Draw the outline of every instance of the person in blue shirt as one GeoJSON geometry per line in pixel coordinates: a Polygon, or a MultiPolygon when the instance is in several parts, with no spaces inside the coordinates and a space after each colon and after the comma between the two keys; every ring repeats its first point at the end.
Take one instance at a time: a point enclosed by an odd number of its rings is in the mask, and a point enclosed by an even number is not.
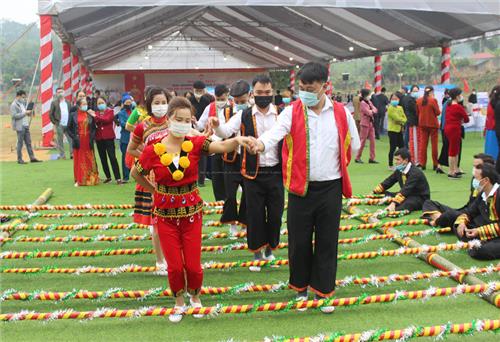
{"type": "Polygon", "coordinates": [[[126,124],[129,117],[133,109],[133,100],[130,94],[124,93],[121,100],[122,105],[121,109],[117,115],[119,123],[121,128],[120,141],[120,149],[122,153],[122,158],[123,182],[127,182],[129,179],[129,174],[130,170],[126,164],[126,153],[130,138],[130,132],[126,128],[126,124]]]}

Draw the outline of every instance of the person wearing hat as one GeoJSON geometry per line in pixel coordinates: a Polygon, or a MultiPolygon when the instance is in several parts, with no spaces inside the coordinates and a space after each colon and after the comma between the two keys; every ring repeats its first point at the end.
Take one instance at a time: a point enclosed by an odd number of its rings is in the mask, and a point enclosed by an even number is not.
{"type": "Polygon", "coordinates": [[[122,106],[117,116],[120,124],[121,129],[120,140],[120,149],[122,153],[122,166],[123,182],[128,182],[129,178],[130,169],[126,166],[126,153],[130,138],[130,132],[126,129],[126,125],[129,117],[133,109],[132,104],[133,100],[130,94],[123,92],[121,101],[122,106]]]}

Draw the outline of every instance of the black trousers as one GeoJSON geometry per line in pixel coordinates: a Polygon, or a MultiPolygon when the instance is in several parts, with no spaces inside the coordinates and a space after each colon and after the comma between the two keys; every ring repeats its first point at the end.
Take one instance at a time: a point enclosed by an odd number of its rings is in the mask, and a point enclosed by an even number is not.
{"type": "Polygon", "coordinates": [[[388,156],[388,160],[389,166],[393,166],[393,162],[394,154],[397,148],[403,148],[404,146],[403,132],[393,132],[389,131],[388,134],[390,146],[388,156]]]}
{"type": "Polygon", "coordinates": [[[333,181],[317,182],[310,182],[306,196],[302,197],[289,193],[287,219],[289,250],[288,248],[290,276],[289,282],[290,287],[298,291],[302,291],[310,287],[313,292],[323,297],[329,297],[334,294],[336,280],[339,228],[342,205],[342,187],[341,178],[333,181]]]}
{"type": "Polygon", "coordinates": [[[436,225],[440,227],[453,227],[454,224],[458,216],[462,214],[462,210],[454,209],[439,202],[435,201],[429,199],[425,201],[422,207],[423,214],[421,218],[430,218],[433,211],[434,212],[440,212],[441,216],[436,220],[436,225]]]}
{"type": "Polygon", "coordinates": [[[243,177],[241,173],[240,155],[238,154],[235,161],[231,163],[224,162],[224,176],[225,194],[226,196],[223,209],[223,213],[220,220],[223,223],[233,223],[236,221],[247,225],[247,213],[243,177]],[[237,194],[239,185],[243,190],[239,210],[237,203],[237,194]]]}
{"type": "MultiPolygon", "coordinates": [[[[405,198],[405,199],[402,204],[397,204],[395,208],[396,211],[407,210],[411,211],[409,212],[422,210],[423,204],[428,198],[425,198],[421,196],[409,196],[405,198]]],[[[385,195],[393,197],[397,196],[396,195],[396,193],[387,191],[386,190],[385,195]]]]}
{"type": "Polygon", "coordinates": [[[116,157],[114,139],[109,139],[107,140],[96,140],[97,149],[101,161],[102,167],[107,179],[111,179],[111,176],[109,168],[107,159],[109,158],[112,168],[115,180],[120,180],[120,172],[118,162],[116,157]]]}
{"type": "MultiPolygon", "coordinates": [[[[478,248],[473,248],[468,250],[468,253],[472,258],[480,260],[489,260],[500,259],[500,238],[497,237],[493,239],[485,241],[481,241],[481,246],[478,248]]],[[[472,240],[466,237],[465,235],[461,237],[457,234],[456,230],[454,228],[454,232],[458,239],[465,242],[472,240]]],[[[469,228],[474,227],[474,225],[468,225],[469,228]]]]}
{"type": "Polygon", "coordinates": [[[263,167],[259,168],[258,174],[256,178],[252,180],[244,178],[244,187],[246,203],[247,219],[247,239],[248,249],[253,252],[257,252],[268,245],[271,249],[275,249],[279,243],[280,235],[280,230],[282,223],[282,218],[284,207],[284,189],[282,181],[281,166],[267,168],[263,167]]]}
{"type": "MultiPolygon", "coordinates": [[[[442,147],[438,158],[438,162],[440,165],[449,167],[448,153],[449,145],[448,139],[444,133],[444,130],[441,130],[442,142],[442,147]]],[[[462,146],[462,141],[460,141],[460,149],[458,157],[458,167],[460,167],[461,158],[462,146]]],[[[464,136],[463,129],[464,129],[462,126],[462,137],[464,136]]]]}
{"type": "Polygon", "coordinates": [[[212,173],[211,177],[214,197],[216,201],[221,201],[226,198],[224,180],[224,163],[222,159],[222,154],[216,154],[209,157],[211,162],[212,173]]]}

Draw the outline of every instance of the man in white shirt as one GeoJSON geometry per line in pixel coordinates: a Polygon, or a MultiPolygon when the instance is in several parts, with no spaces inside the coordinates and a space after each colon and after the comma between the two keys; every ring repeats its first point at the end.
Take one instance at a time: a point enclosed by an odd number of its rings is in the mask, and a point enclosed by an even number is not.
{"type": "MultiPolygon", "coordinates": [[[[308,288],[316,294],[316,299],[330,298],[334,293],[336,277],[339,227],[343,193],[347,198],[353,194],[347,169],[351,154],[359,148],[360,142],[354,119],[348,110],[340,103],[331,101],[325,94],[327,88],[328,70],[325,65],[311,62],[304,65],[298,73],[299,83],[299,99],[283,110],[276,125],[264,134],[255,142],[254,151],[266,154],[284,138],[283,153],[283,181],[289,192],[287,217],[290,275],[289,286],[298,292],[297,300],[308,300],[308,288]]],[[[324,306],[320,309],[325,313],[334,312],[334,306],[324,306]]]]}
{"type": "Polygon", "coordinates": [[[66,159],[64,145],[64,137],[65,135],[69,143],[70,155],[71,159],[73,158],[73,154],[72,141],[70,136],[69,136],[67,128],[69,116],[70,104],[64,97],[64,90],[59,87],[56,90],[56,95],[54,99],[51,104],[49,115],[50,119],[56,130],[57,140],[57,148],[59,152],[59,156],[58,159],[66,159]]]}
{"type": "MultiPolygon", "coordinates": [[[[275,259],[271,251],[279,245],[280,231],[284,206],[284,191],[282,183],[280,149],[277,144],[258,156],[249,154],[245,149],[241,149],[241,173],[244,177],[243,181],[247,210],[247,239],[248,249],[254,253],[255,260],[266,260],[271,261],[275,259]]],[[[278,115],[277,108],[272,104],[273,96],[273,88],[271,79],[266,75],[257,75],[252,83],[255,105],[237,112],[227,123],[220,125],[220,120],[216,118],[211,118],[211,124],[218,136],[228,137],[241,131],[241,135],[257,138],[272,128],[276,124],[278,115]]],[[[259,266],[251,266],[250,271],[261,271],[259,266]]]]}
{"type": "MultiPolygon", "coordinates": [[[[233,115],[232,107],[229,103],[229,90],[226,85],[221,84],[216,86],[214,90],[215,96],[215,101],[207,105],[196,124],[196,128],[201,131],[205,130],[208,125],[208,121],[210,117],[218,117],[221,122],[225,122],[233,115]]],[[[208,157],[211,167],[211,177],[214,196],[216,201],[220,201],[225,200],[226,197],[224,181],[224,168],[223,155],[219,154],[215,154],[208,157]]],[[[210,138],[214,141],[219,141],[223,139],[213,134],[210,138]]]]}

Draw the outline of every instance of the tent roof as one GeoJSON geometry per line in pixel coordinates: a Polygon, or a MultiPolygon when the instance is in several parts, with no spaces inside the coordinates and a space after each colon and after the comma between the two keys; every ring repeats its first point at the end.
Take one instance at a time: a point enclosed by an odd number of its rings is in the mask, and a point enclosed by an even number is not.
{"type": "Polygon", "coordinates": [[[39,14],[49,14],[55,16],[54,29],[62,39],[73,44],[77,52],[92,69],[111,68],[116,65],[129,69],[148,55],[149,63],[144,63],[144,68],[183,69],[208,66],[212,69],[216,67],[213,61],[225,55],[228,68],[246,65],[253,67],[288,67],[311,60],[325,61],[347,59],[369,56],[378,53],[439,45],[443,42],[479,36],[489,32],[500,30],[500,7],[497,0],[440,1],[348,0],[291,0],[287,1],[261,0],[198,1],[194,0],[148,0],[142,1],[120,0],[39,0],[39,14]],[[154,45],[150,52],[148,45],[154,45]]]}

